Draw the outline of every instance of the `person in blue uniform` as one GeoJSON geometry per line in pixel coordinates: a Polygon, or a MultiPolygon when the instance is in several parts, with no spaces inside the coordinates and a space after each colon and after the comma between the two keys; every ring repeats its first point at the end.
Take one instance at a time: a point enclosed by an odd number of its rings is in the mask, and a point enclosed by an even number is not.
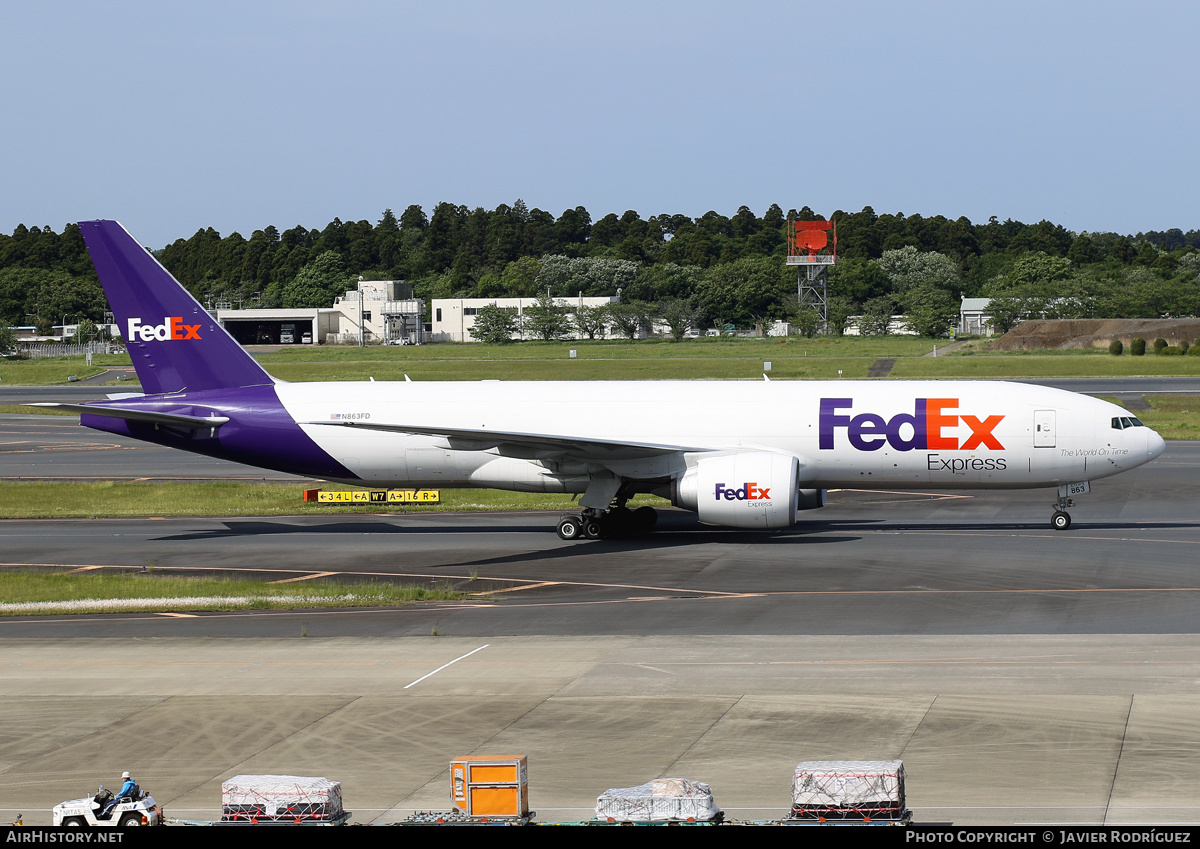
{"type": "Polygon", "coordinates": [[[113,797],[106,806],[101,816],[106,818],[110,815],[113,809],[123,798],[129,797],[131,798],[137,786],[129,771],[124,771],[121,777],[123,782],[119,790],[113,797]]]}

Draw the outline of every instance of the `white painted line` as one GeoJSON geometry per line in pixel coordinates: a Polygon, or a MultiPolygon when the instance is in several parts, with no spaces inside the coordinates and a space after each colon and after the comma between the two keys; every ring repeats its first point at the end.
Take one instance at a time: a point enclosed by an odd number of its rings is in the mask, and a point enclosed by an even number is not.
{"type": "Polygon", "coordinates": [[[403,689],[407,689],[445,669],[457,662],[468,657],[477,652],[489,647],[490,644],[485,644],[453,660],[417,679],[404,687],[403,689]]]}

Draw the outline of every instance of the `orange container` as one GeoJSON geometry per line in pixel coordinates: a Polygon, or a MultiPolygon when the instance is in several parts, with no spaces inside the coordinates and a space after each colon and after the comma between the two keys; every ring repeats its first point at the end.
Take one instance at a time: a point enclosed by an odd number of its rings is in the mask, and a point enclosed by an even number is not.
{"type": "Polygon", "coordinates": [[[450,762],[452,802],[458,809],[473,817],[506,818],[519,818],[528,815],[527,756],[505,755],[494,757],[459,757],[450,762]]]}

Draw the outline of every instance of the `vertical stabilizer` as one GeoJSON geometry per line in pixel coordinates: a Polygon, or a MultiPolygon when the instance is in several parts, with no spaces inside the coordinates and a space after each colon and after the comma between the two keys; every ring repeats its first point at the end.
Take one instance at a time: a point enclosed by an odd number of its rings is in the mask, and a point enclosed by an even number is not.
{"type": "Polygon", "coordinates": [[[145,393],[155,394],[253,386],[274,383],[271,377],[163,267],[116,221],[98,220],[78,223],[145,393]]]}

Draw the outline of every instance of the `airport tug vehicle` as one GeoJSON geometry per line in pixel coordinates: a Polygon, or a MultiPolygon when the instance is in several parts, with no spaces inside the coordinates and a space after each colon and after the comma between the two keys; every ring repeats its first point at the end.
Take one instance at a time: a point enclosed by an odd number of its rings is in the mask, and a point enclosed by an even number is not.
{"type": "Polygon", "coordinates": [[[134,792],[114,800],[112,792],[101,785],[95,795],[62,802],[53,808],[53,825],[71,827],[118,827],[122,828],[163,824],[165,818],[162,810],[151,795],[145,793],[135,786],[134,792]]]}

